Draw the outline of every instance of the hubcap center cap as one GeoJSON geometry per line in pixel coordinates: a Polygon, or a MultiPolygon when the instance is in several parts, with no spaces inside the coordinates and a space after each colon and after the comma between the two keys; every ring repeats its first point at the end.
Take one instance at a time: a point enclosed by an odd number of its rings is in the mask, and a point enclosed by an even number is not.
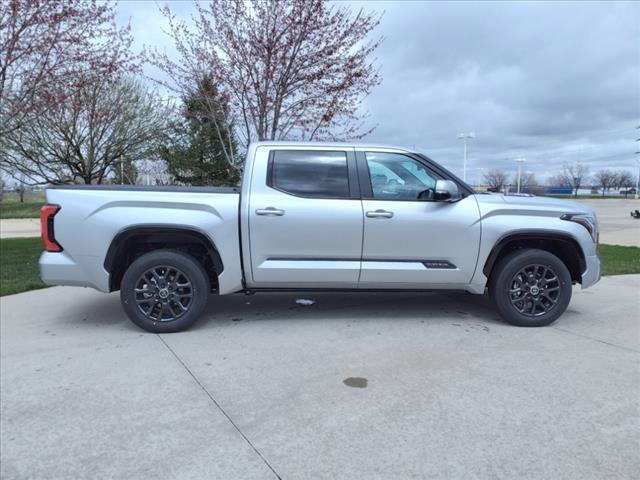
{"type": "Polygon", "coordinates": [[[537,286],[532,286],[530,289],[531,294],[534,295],[538,295],[538,294],[540,291],[539,287],[537,286]]]}
{"type": "Polygon", "coordinates": [[[163,299],[164,299],[168,298],[169,294],[168,290],[165,287],[158,292],[159,297],[163,299]]]}

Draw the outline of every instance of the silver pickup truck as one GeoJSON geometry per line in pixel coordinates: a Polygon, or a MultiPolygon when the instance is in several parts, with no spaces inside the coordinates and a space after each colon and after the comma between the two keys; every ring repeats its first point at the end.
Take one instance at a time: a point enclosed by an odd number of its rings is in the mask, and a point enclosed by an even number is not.
{"type": "Polygon", "coordinates": [[[561,316],[569,304],[574,283],[588,288],[600,279],[600,262],[597,254],[598,226],[594,212],[583,205],[563,200],[476,193],[457,177],[422,154],[395,147],[320,143],[260,142],[249,146],[241,188],[208,188],[116,186],[54,186],[47,188],[47,202],[42,211],[42,232],[46,250],[40,258],[41,279],[49,285],[89,286],[106,293],[119,290],[124,310],[135,324],[150,332],[172,332],[187,328],[200,316],[211,292],[220,295],[266,291],[319,290],[346,291],[455,289],[483,295],[487,290],[499,314],[509,323],[521,326],[544,326],[561,316]]]}

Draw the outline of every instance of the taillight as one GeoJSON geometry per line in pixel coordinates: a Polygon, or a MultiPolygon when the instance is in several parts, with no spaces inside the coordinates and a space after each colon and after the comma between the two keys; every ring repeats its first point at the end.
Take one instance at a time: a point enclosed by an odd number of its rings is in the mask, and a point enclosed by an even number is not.
{"type": "Polygon", "coordinates": [[[56,242],[54,234],[54,217],[61,208],[59,205],[49,204],[45,204],[41,210],[41,233],[44,244],[45,250],[49,252],[60,252],[64,249],[56,242]]]}

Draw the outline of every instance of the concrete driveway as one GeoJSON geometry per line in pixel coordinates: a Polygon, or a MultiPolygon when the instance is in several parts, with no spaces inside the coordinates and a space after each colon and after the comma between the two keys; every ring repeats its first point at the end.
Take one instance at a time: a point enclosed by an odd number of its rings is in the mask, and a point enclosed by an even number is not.
{"type": "Polygon", "coordinates": [[[40,236],[40,219],[2,219],[0,222],[0,238],[34,237],[40,236]]]}
{"type": "Polygon", "coordinates": [[[1,298],[1,476],[5,479],[40,478],[268,479],[515,478],[635,479],[640,468],[640,275],[604,278],[594,289],[576,292],[569,311],[550,328],[520,329],[501,323],[483,298],[462,294],[367,294],[305,295],[318,303],[307,307],[294,303],[299,296],[284,294],[212,298],[205,318],[189,332],[165,335],[144,334],[124,318],[117,294],[105,295],[86,289],[58,287],[1,298]]]}

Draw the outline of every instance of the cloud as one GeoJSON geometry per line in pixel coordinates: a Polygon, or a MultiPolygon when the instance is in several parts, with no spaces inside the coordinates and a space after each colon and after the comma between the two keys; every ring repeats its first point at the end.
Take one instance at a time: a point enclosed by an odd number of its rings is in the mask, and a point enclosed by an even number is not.
{"type": "Polygon", "coordinates": [[[384,83],[366,99],[365,106],[378,126],[370,139],[418,147],[459,174],[462,167],[462,145],[456,133],[475,131],[478,137],[470,142],[471,180],[478,176],[477,168],[503,168],[516,171],[515,158],[521,156],[528,158],[527,168],[543,178],[558,171],[565,161],[583,161],[593,168],[632,168],[640,130],[634,130],[640,123],[640,6],[634,3],[538,2],[489,3],[443,2],[369,2],[364,8],[386,11],[380,29],[386,40],[378,53],[384,83]]]}
{"type": "MultiPolygon", "coordinates": [[[[469,178],[473,181],[479,176],[480,168],[503,168],[511,172],[516,170],[515,157],[527,157],[527,169],[536,173],[539,179],[557,173],[565,161],[584,161],[594,171],[600,168],[634,168],[634,152],[639,150],[640,124],[640,4],[631,2],[385,2],[352,2],[351,8],[385,12],[378,32],[386,38],[376,55],[384,80],[365,101],[363,106],[370,114],[370,122],[379,126],[366,140],[418,148],[457,173],[462,169],[462,142],[455,137],[458,132],[476,131],[477,138],[469,143],[469,178]]],[[[174,51],[169,39],[161,31],[167,24],[158,10],[165,3],[125,2],[118,5],[120,21],[131,20],[137,46],[150,45],[174,51]]],[[[169,2],[170,8],[187,21],[194,8],[189,2],[169,2]]]]}

